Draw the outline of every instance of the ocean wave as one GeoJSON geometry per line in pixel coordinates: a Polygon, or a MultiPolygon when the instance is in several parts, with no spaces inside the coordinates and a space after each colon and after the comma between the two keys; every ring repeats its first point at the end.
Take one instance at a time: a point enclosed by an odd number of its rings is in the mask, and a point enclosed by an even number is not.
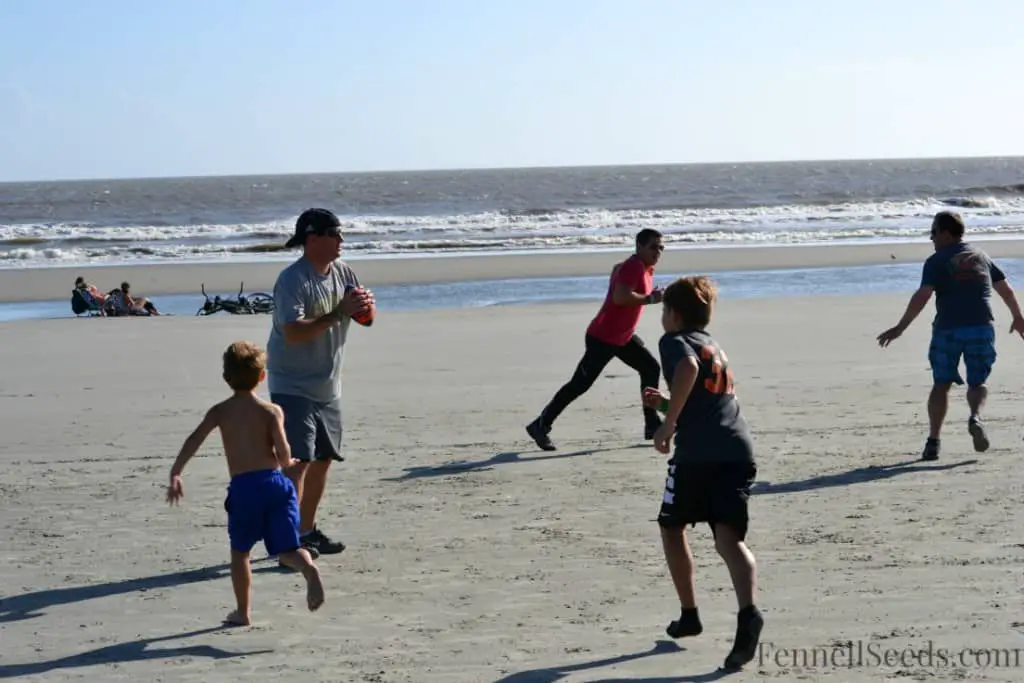
{"type": "Polygon", "coordinates": [[[1024,183],[1015,183],[1011,184],[967,188],[953,189],[943,194],[952,195],[980,195],[984,196],[989,195],[1013,196],[1018,195],[1024,195],[1024,183]]]}
{"type": "MultiPolygon", "coordinates": [[[[276,242],[247,244],[203,243],[190,244],[158,243],[146,245],[106,245],[67,247],[37,247],[26,246],[0,251],[0,265],[23,266],[41,264],[103,263],[202,260],[244,260],[255,257],[270,257],[295,252],[276,242]]],[[[620,248],[632,246],[633,237],[631,233],[618,235],[556,235],[548,236],[526,235],[506,237],[439,237],[403,240],[378,239],[346,244],[346,251],[351,254],[369,255],[520,251],[542,251],[548,249],[583,249],[620,248]]],[[[841,230],[810,230],[762,232],[710,230],[665,234],[667,245],[731,245],[833,243],[854,241],[923,239],[923,233],[918,229],[849,227],[841,230]]],[[[1003,237],[1024,235],[1024,224],[1007,226],[993,226],[973,231],[976,235],[1003,237]]]]}
{"type": "MultiPolygon", "coordinates": [[[[345,235],[359,242],[380,239],[418,239],[425,235],[440,233],[465,236],[571,235],[575,233],[624,234],[649,226],[670,233],[703,231],[708,229],[746,231],[793,230],[815,223],[818,230],[830,225],[842,230],[853,223],[870,225],[900,222],[925,227],[936,211],[952,207],[963,209],[972,225],[988,222],[1012,222],[1015,217],[1024,220],[1024,197],[1002,198],[963,195],[898,202],[855,202],[823,205],[799,204],[722,209],[701,208],[569,209],[560,210],[545,208],[428,216],[397,216],[345,215],[345,235]]],[[[0,248],[41,244],[62,248],[87,245],[95,242],[127,244],[156,242],[285,241],[294,229],[291,221],[261,223],[115,226],[77,222],[68,223],[0,224],[0,248]]]]}
{"type": "MultiPolygon", "coordinates": [[[[935,211],[954,208],[964,213],[973,234],[1012,235],[1024,233],[1024,194],[1010,197],[1013,186],[1004,186],[1005,192],[983,195],[964,192],[949,197],[896,202],[852,202],[823,205],[797,204],[735,208],[536,209],[425,216],[345,216],[346,251],[362,254],[386,254],[620,247],[630,245],[637,231],[646,227],[660,230],[670,244],[785,244],[855,240],[924,238],[935,211]]],[[[92,224],[83,222],[0,225],[0,266],[41,263],[279,257],[293,228],[291,221],[257,223],[129,226],[92,224]]]]}

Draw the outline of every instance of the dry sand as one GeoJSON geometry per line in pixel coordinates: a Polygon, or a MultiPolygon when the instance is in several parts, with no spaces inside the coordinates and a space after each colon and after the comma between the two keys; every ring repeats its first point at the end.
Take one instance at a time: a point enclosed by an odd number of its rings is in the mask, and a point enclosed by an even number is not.
{"type": "MultiPolygon", "coordinates": [[[[75,278],[79,274],[106,291],[127,280],[135,291],[144,296],[198,293],[202,282],[210,292],[235,292],[243,280],[246,291],[269,290],[285,262],[164,264],[132,266],[0,269],[0,302],[65,299],[69,295],[75,278]]],[[[575,277],[607,275],[613,262],[627,254],[620,251],[444,256],[414,258],[357,258],[352,261],[362,280],[378,288],[382,285],[566,276],[575,277]]],[[[835,267],[898,263],[918,263],[927,256],[931,245],[924,243],[830,245],[826,248],[814,245],[709,247],[701,248],[670,244],[659,265],[659,273],[718,272],[726,270],[763,270],[814,267],[835,267]]],[[[1024,240],[1000,239],[980,242],[993,258],[1024,258],[1024,240]]]]}
{"type": "MultiPolygon", "coordinates": [[[[381,314],[374,329],[353,329],[345,373],[346,462],[335,467],[320,526],[350,544],[345,554],[320,558],[329,600],[316,615],[306,612],[300,578],[260,561],[254,579],[254,628],[219,629],[219,621],[232,606],[223,500],[227,478],[215,436],[186,471],[184,507],[171,510],[163,501],[167,471],[180,444],[210,403],[225,395],[218,354],[233,339],[267,340],[266,318],[71,319],[0,324],[0,425],[6,441],[0,452],[0,677],[29,681],[325,681],[447,683],[712,681],[734,635],[735,603],[729,580],[704,526],[692,532],[705,634],[671,645],[662,630],[678,608],[662,559],[655,518],[664,477],[664,458],[642,440],[638,379],[615,361],[592,390],[564,413],[553,434],[561,450],[539,453],[522,429],[573,370],[594,304],[381,314]]],[[[1000,353],[987,417],[994,446],[984,455],[971,451],[962,393],[955,394],[940,462],[917,463],[926,428],[928,312],[894,347],[880,351],[873,337],[899,317],[905,296],[723,301],[713,328],[732,361],[740,398],[754,430],[760,467],[749,542],[759,562],[764,658],[725,680],[929,680],[1021,681],[1024,671],[1020,449],[1024,342],[1008,336],[1006,311],[998,310],[1000,353]],[[959,654],[971,648],[1021,648],[1015,667],[876,661],[930,646],[959,654]],[[792,661],[810,649],[849,642],[866,648],[863,662],[808,668],[792,661]]],[[[659,335],[657,314],[647,311],[640,332],[652,346],[659,335]]]]}

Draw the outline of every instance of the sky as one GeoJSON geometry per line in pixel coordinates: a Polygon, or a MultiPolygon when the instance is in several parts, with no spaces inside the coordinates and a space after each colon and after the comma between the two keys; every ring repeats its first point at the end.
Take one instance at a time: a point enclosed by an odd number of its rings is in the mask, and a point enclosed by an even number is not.
{"type": "Polygon", "coordinates": [[[1024,3],[1019,0],[859,0],[733,0],[719,3],[691,0],[184,0],[148,3],[137,0],[33,0],[0,2],[0,181],[208,175],[820,159],[1024,155],[1024,96],[1018,71],[1024,62],[1024,3]]]}

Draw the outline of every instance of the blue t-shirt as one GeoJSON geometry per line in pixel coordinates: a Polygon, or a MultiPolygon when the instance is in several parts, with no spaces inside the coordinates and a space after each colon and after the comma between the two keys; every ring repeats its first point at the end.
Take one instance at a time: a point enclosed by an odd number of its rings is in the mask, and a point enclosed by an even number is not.
{"type": "Polygon", "coordinates": [[[923,267],[921,285],[933,287],[936,295],[936,315],[933,322],[934,328],[945,329],[992,324],[994,318],[991,306],[992,284],[1006,279],[1005,275],[983,251],[965,242],[960,242],[940,249],[927,259],[923,267]]]}

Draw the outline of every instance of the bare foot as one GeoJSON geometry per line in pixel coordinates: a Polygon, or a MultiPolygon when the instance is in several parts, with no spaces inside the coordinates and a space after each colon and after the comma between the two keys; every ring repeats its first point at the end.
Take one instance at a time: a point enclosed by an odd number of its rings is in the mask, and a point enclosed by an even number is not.
{"type": "Polygon", "coordinates": [[[250,617],[247,615],[243,614],[238,610],[234,610],[224,619],[224,623],[235,626],[247,626],[251,624],[250,617]]]}
{"type": "Polygon", "coordinates": [[[307,584],[307,603],[310,611],[316,611],[325,602],[324,588],[318,568],[313,565],[304,574],[307,584]]]}

